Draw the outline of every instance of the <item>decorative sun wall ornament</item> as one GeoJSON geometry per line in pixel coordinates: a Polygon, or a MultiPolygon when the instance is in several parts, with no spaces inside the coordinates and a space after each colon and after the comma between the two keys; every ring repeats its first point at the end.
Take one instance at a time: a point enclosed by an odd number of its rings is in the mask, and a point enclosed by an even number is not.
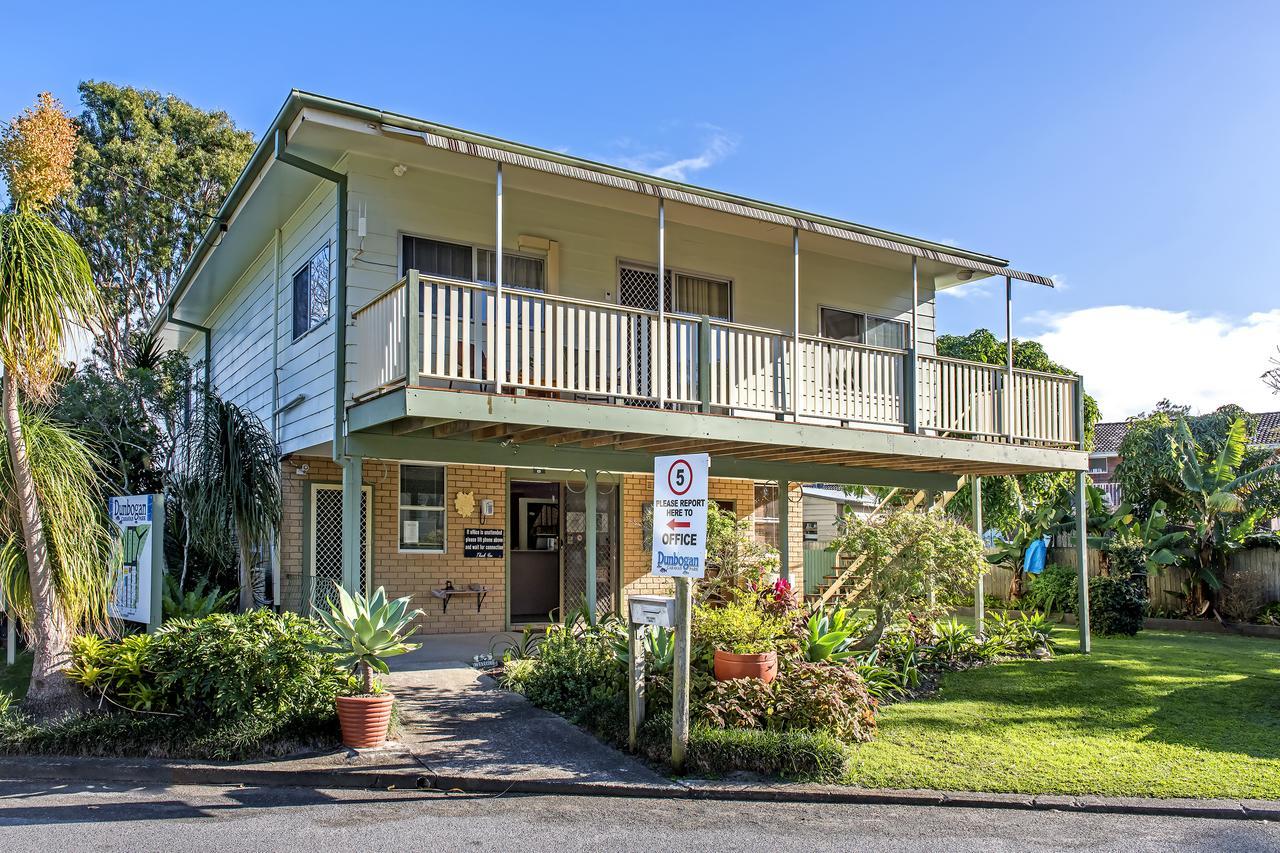
{"type": "Polygon", "coordinates": [[[470,492],[458,492],[455,499],[455,508],[458,514],[465,518],[471,517],[475,510],[476,503],[474,491],[470,492]]]}

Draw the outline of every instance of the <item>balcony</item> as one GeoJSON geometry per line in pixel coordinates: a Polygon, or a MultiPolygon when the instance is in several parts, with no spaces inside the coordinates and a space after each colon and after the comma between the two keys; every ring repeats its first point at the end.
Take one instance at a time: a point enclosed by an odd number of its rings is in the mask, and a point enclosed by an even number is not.
{"type": "Polygon", "coordinates": [[[413,271],[354,313],[351,400],[357,405],[400,387],[421,387],[666,410],[963,439],[986,443],[1057,449],[1080,448],[1079,384],[1076,378],[912,353],[685,315],[648,311],[531,291],[503,289],[501,311],[495,310],[497,291],[490,285],[426,277],[413,271]]]}

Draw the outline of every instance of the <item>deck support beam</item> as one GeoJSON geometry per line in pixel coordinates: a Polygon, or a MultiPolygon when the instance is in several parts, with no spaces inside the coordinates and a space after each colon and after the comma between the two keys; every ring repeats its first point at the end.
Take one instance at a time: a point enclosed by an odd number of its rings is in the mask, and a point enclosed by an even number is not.
{"type": "Polygon", "coordinates": [[[798,227],[792,227],[793,282],[792,351],[790,362],[790,380],[786,387],[788,396],[786,409],[790,407],[793,421],[798,421],[799,413],[799,402],[798,393],[800,386],[799,368],[800,360],[800,295],[800,248],[798,227]]]}
{"type": "Polygon", "coordinates": [[[1089,612],[1087,512],[1087,491],[1089,480],[1087,472],[1076,472],[1075,509],[1077,555],[1078,594],[1077,613],[1078,618],[1080,649],[1083,654],[1089,654],[1091,650],[1091,638],[1089,612]]]}
{"type": "Polygon", "coordinates": [[[790,583],[791,578],[790,505],[790,482],[785,480],[778,480],[778,512],[780,567],[780,578],[790,583]]]}
{"type": "Polygon", "coordinates": [[[586,601],[589,623],[595,625],[597,620],[597,471],[593,468],[586,468],[585,473],[585,523],[584,527],[585,543],[585,571],[586,601]]]}
{"type": "Polygon", "coordinates": [[[665,199],[659,194],[658,203],[658,251],[657,274],[658,315],[657,332],[658,339],[656,348],[657,360],[657,405],[659,409],[665,408],[667,367],[666,362],[666,309],[665,294],[666,242],[665,199]]]}
{"type": "Polygon", "coordinates": [[[914,255],[911,260],[912,290],[911,315],[911,324],[909,340],[909,349],[906,367],[906,380],[904,384],[904,411],[907,433],[919,433],[919,392],[918,388],[919,360],[918,346],[919,296],[918,261],[914,255]]]}
{"type": "MultiPolygon", "coordinates": [[[[981,477],[975,476],[971,478],[971,499],[973,529],[979,538],[983,538],[984,530],[982,499],[982,484],[981,477]]],[[[985,636],[985,595],[984,582],[986,565],[984,561],[983,572],[978,575],[975,585],[974,602],[975,633],[979,636],[985,636]]]]}
{"type": "Polygon", "coordinates": [[[363,457],[359,455],[349,455],[344,460],[342,466],[342,586],[349,594],[364,593],[360,583],[361,551],[361,502],[363,474],[363,457]]]}
{"type": "Polygon", "coordinates": [[[1013,421],[1014,409],[1013,389],[1014,379],[1014,348],[1013,325],[1012,290],[1012,278],[1006,275],[1006,363],[1004,405],[1003,410],[1005,419],[1004,430],[1007,439],[1012,442],[1014,431],[1013,421]]]}
{"type": "Polygon", "coordinates": [[[503,164],[499,159],[496,169],[495,215],[496,225],[495,257],[496,256],[494,276],[495,282],[495,317],[492,322],[495,333],[494,389],[496,394],[502,394],[506,361],[505,352],[508,318],[504,303],[503,284],[503,164]]]}

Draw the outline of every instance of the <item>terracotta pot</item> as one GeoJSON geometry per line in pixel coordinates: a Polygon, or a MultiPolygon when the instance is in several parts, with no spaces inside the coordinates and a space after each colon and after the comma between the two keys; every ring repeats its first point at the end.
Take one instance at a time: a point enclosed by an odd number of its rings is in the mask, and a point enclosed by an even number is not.
{"type": "Polygon", "coordinates": [[[385,743],[392,711],[393,697],[388,692],[373,696],[337,696],[337,711],[341,725],[343,744],[348,747],[360,749],[380,747],[385,743]]]}
{"type": "Polygon", "coordinates": [[[736,654],[717,649],[715,653],[714,672],[717,680],[724,681],[740,678],[756,678],[770,683],[777,676],[777,653],[772,651],[760,654],[736,654]]]}

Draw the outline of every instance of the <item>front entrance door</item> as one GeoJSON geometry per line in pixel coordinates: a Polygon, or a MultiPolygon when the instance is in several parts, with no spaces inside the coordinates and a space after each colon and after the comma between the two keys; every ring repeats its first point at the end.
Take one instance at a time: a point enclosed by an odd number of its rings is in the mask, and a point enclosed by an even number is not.
{"type": "MultiPolygon", "coordinates": [[[[565,485],[565,541],[563,599],[566,613],[576,612],[585,602],[587,587],[586,571],[585,502],[585,488],[581,483],[565,485]]],[[[618,487],[601,484],[597,488],[597,563],[596,578],[597,616],[615,611],[614,595],[618,571],[618,487]]]]}
{"type": "Polygon", "coordinates": [[[561,555],[562,532],[561,523],[561,484],[553,482],[512,481],[510,491],[510,618],[513,623],[555,621],[560,607],[561,555]]]}
{"type": "MultiPolygon", "coordinates": [[[[304,596],[312,604],[323,607],[336,586],[340,586],[342,581],[342,485],[313,483],[311,487],[310,524],[309,536],[310,558],[307,577],[308,583],[304,596]]],[[[368,595],[368,569],[372,539],[368,509],[371,498],[371,487],[363,486],[361,498],[361,546],[360,589],[368,595]]]]}

